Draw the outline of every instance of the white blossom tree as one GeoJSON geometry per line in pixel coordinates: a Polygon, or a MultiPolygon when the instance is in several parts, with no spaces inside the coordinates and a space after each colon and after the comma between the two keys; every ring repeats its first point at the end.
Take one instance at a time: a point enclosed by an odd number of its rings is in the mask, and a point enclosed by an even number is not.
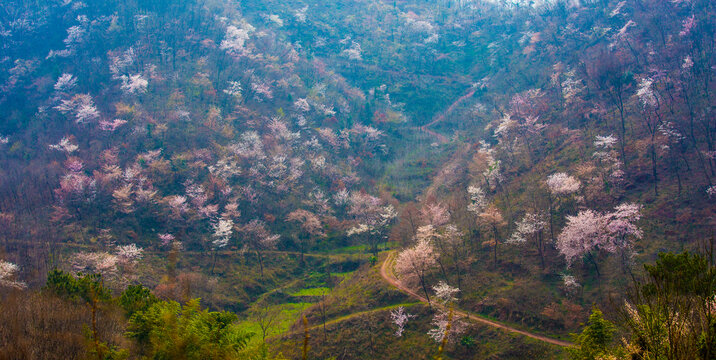
{"type": "Polygon", "coordinates": [[[0,259],[0,287],[10,287],[18,289],[24,289],[26,286],[26,284],[20,281],[15,280],[16,274],[18,270],[18,266],[12,263],[0,259]]]}
{"type": "Polygon", "coordinates": [[[391,320],[397,328],[395,334],[396,337],[401,337],[405,329],[406,325],[410,319],[417,315],[410,314],[406,312],[403,306],[401,306],[396,309],[390,311],[391,320]]]}
{"type": "Polygon", "coordinates": [[[434,316],[432,322],[433,328],[428,331],[428,335],[434,340],[439,343],[454,343],[461,334],[465,332],[468,326],[466,323],[454,317],[453,304],[457,301],[456,294],[460,292],[460,289],[451,286],[446,283],[441,281],[433,289],[435,293],[435,297],[439,300],[441,305],[438,311],[434,316]]]}
{"type": "Polygon", "coordinates": [[[214,257],[211,271],[213,274],[217,258],[217,252],[221,249],[227,246],[229,242],[233,232],[233,228],[234,224],[232,219],[224,219],[222,218],[213,223],[212,227],[214,231],[212,235],[211,248],[214,253],[214,257]]]}
{"type": "Polygon", "coordinates": [[[523,244],[527,242],[529,238],[533,238],[536,247],[541,260],[541,264],[543,268],[545,267],[543,232],[547,225],[544,214],[536,213],[527,213],[516,225],[516,227],[510,238],[506,242],[509,244],[523,244]]]}

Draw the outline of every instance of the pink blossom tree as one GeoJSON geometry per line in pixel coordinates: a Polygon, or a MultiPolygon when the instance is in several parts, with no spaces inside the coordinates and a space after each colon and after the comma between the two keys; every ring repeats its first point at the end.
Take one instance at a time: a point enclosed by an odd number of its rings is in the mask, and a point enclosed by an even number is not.
{"type": "Polygon", "coordinates": [[[421,210],[421,216],[424,223],[434,226],[438,227],[447,224],[450,220],[450,215],[448,211],[445,207],[438,203],[431,203],[424,206],[421,210]]]}
{"type": "Polygon", "coordinates": [[[554,222],[555,210],[560,204],[562,199],[579,191],[581,184],[578,179],[562,172],[550,175],[545,182],[548,188],[549,220],[551,241],[554,241],[554,222]],[[556,199],[557,204],[554,203],[556,199]]]}
{"type": "Polygon", "coordinates": [[[642,238],[642,230],[635,224],[641,217],[642,205],[630,203],[618,205],[612,212],[602,213],[591,210],[580,211],[576,216],[567,216],[567,224],[557,239],[557,249],[565,258],[569,267],[576,260],[585,257],[594,265],[598,278],[600,274],[596,256],[599,252],[614,253],[618,251],[627,251],[631,249],[634,239],[642,238]]]}
{"type": "Polygon", "coordinates": [[[265,222],[257,219],[253,219],[247,224],[242,227],[241,231],[244,235],[244,248],[253,251],[256,255],[259,262],[261,277],[263,277],[263,253],[266,251],[274,250],[281,235],[273,234],[267,230],[265,222]]]}
{"type": "Polygon", "coordinates": [[[300,249],[301,259],[302,264],[304,260],[304,254],[308,246],[313,239],[325,236],[320,219],[312,212],[302,209],[298,209],[288,214],[286,220],[290,222],[299,222],[302,231],[296,236],[296,240],[298,240],[300,249]]]}
{"type": "Polygon", "coordinates": [[[350,198],[350,206],[347,214],[352,215],[357,225],[349,229],[347,233],[349,236],[361,234],[370,247],[375,256],[378,251],[378,245],[387,238],[387,231],[389,227],[398,215],[394,207],[389,204],[385,206],[382,200],[362,191],[360,192],[353,192],[350,198]]]}
{"type": "Polygon", "coordinates": [[[483,242],[483,245],[488,245],[493,247],[493,254],[494,266],[497,267],[497,260],[498,246],[500,241],[499,236],[499,229],[507,224],[499,210],[494,204],[487,207],[479,216],[479,221],[491,229],[493,235],[492,239],[483,242]]]}
{"type": "Polygon", "coordinates": [[[395,270],[399,277],[400,281],[406,284],[413,284],[417,282],[423,290],[429,305],[431,304],[426,278],[437,264],[437,256],[432,245],[426,240],[419,240],[415,245],[400,252],[396,260],[395,270]]]}

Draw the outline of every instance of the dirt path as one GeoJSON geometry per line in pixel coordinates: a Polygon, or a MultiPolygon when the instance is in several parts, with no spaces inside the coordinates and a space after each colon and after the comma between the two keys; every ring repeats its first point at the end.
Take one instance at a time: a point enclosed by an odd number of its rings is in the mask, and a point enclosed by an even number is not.
{"type": "Polygon", "coordinates": [[[438,123],[443,121],[447,115],[454,111],[455,108],[461,103],[474,95],[475,91],[476,90],[472,89],[468,93],[462,96],[456,100],[444,111],[437,115],[428,123],[424,125],[417,127],[413,128],[414,130],[419,131],[426,132],[431,135],[437,138],[441,143],[445,143],[449,142],[449,138],[444,135],[438,133],[428,128],[438,123]]]}
{"type": "Polygon", "coordinates": [[[456,100],[444,111],[438,115],[434,117],[431,122],[420,127],[422,129],[430,127],[444,120],[446,115],[452,112],[460,103],[474,95],[475,91],[476,90],[472,89],[466,94],[456,100]]]}
{"type": "MultiPolygon", "coordinates": [[[[419,302],[415,302],[413,303],[408,303],[391,305],[352,313],[332,319],[326,321],[325,325],[326,330],[336,324],[356,318],[381,312],[395,309],[399,307],[410,307],[423,303],[419,302]]],[[[304,330],[301,326],[294,329],[267,337],[267,340],[284,339],[304,333],[304,330]]],[[[322,329],[324,325],[322,322],[308,327],[309,332],[322,329]]]]}
{"type": "MultiPolygon", "coordinates": [[[[572,343],[525,331],[494,321],[486,319],[477,314],[455,309],[454,314],[486,325],[526,336],[533,339],[559,346],[568,347],[573,345],[572,343]]],[[[382,264],[380,270],[381,277],[387,282],[401,291],[422,302],[427,303],[426,299],[420,295],[404,286],[397,280],[393,273],[391,265],[395,256],[395,251],[391,251],[382,264]]],[[[432,304],[436,306],[440,305],[432,304]]]]}

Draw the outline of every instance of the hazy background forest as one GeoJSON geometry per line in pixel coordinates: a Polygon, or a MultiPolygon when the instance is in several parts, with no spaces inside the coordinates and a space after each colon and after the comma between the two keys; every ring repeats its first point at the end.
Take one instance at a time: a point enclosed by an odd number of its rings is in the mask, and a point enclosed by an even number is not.
{"type": "Polygon", "coordinates": [[[713,262],[716,191],[715,45],[716,4],[708,0],[436,0],[263,0],[4,0],[0,7],[0,359],[525,359],[716,359],[716,273],[713,262]]]}

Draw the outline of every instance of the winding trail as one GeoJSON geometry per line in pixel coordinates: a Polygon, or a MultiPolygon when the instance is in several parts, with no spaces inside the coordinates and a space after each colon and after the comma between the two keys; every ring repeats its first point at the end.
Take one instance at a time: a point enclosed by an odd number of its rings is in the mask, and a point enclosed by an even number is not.
{"type": "Polygon", "coordinates": [[[450,114],[460,103],[469,98],[473,96],[475,92],[475,89],[471,89],[470,91],[456,100],[444,111],[438,115],[434,117],[431,122],[420,127],[422,130],[436,124],[444,120],[446,115],[450,114]]]}
{"type": "MultiPolygon", "coordinates": [[[[453,309],[454,314],[485,325],[515,333],[540,341],[554,345],[565,347],[574,346],[571,342],[560,340],[534,333],[518,329],[505,324],[490,320],[476,314],[461,310],[453,309]]],[[[392,265],[395,255],[395,251],[391,251],[382,264],[380,270],[381,277],[387,282],[402,292],[424,303],[428,303],[425,298],[401,284],[393,274],[392,265]]],[[[439,306],[437,303],[432,305],[439,306]]]]}
{"type": "MultiPolygon", "coordinates": [[[[565,347],[573,346],[574,344],[567,341],[561,340],[519,329],[513,327],[499,322],[487,319],[480,315],[463,310],[453,309],[453,313],[458,316],[492,327],[515,333],[540,341],[550,344],[565,347]]],[[[397,251],[391,249],[381,265],[379,273],[383,280],[397,289],[422,303],[428,303],[427,299],[401,284],[395,276],[392,269],[392,265],[397,251]]],[[[388,310],[400,305],[414,305],[412,304],[398,304],[357,312],[327,321],[325,327],[357,317],[369,314],[388,310]]],[[[355,255],[357,254],[326,254],[304,253],[304,256],[329,257],[336,256],[355,255]]],[[[294,330],[271,336],[268,338],[284,338],[304,330],[294,330]]],[[[286,251],[268,251],[265,253],[296,255],[300,255],[300,252],[286,251]]],[[[323,324],[318,324],[309,327],[309,330],[317,329],[323,326],[323,324]]],[[[219,254],[236,254],[236,251],[223,251],[219,254]]],[[[442,307],[438,304],[432,304],[437,307],[442,307]]]]}
{"type": "Polygon", "coordinates": [[[412,128],[415,130],[425,132],[435,137],[442,143],[447,143],[450,141],[446,136],[429,129],[432,126],[438,123],[443,121],[447,115],[454,111],[457,106],[461,103],[475,94],[475,89],[472,89],[456,100],[444,111],[437,115],[428,123],[424,125],[418,127],[412,128]]]}

